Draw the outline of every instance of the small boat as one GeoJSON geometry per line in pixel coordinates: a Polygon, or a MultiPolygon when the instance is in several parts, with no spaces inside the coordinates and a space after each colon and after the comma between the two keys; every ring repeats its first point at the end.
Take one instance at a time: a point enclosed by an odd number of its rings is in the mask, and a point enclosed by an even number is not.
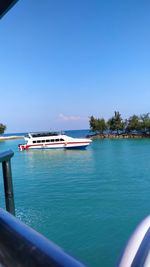
{"type": "Polygon", "coordinates": [[[54,149],[59,148],[70,149],[74,149],[74,148],[78,149],[82,149],[87,147],[92,141],[91,139],[85,138],[76,138],[70,137],[64,134],[60,134],[56,132],[44,132],[40,133],[30,133],[26,136],[24,138],[26,142],[25,144],[19,144],[18,147],[20,151],[31,149],[54,149]]]}

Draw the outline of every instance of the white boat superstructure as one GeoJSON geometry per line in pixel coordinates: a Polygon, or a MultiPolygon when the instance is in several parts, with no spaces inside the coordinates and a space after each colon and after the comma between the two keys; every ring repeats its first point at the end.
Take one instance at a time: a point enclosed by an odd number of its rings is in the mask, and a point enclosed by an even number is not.
{"type": "Polygon", "coordinates": [[[92,141],[93,140],[86,138],[76,138],[70,137],[64,134],[60,134],[56,132],[44,132],[42,133],[30,133],[24,138],[26,142],[25,144],[19,144],[18,146],[20,151],[31,149],[49,149],[64,148],[64,149],[79,148],[77,149],[86,148],[92,141]]]}

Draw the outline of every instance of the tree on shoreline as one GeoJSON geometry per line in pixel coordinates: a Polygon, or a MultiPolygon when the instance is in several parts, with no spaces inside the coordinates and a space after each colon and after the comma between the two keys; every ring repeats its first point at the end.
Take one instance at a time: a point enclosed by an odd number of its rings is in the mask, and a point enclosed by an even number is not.
{"type": "Polygon", "coordinates": [[[108,123],[108,128],[111,132],[116,131],[118,135],[119,131],[123,131],[124,129],[125,124],[122,119],[121,116],[121,114],[117,111],[115,111],[115,115],[111,118],[108,120],[107,125],[108,123]]]}
{"type": "Polygon", "coordinates": [[[145,114],[141,115],[140,120],[141,118],[141,129],[145,132],[150,132],[150,113],[145,114]]]}
{"type": "Polygon", "coordinates": [[[89,124],[90,122],[90,129],[92,132],[96,132],[102,134],[107,130],[107,125],[104,119],[102,118],[100,119],[99,117],[98,119],[93,116],[91,116],[90,119],[89,124]]]}
{"type": "Polygon", "coordinates": [[[139,116],[135,115],[134,115],[130,117],[127,121],[126,131],[129,132],[136,131],[140,131],[142,127],[142,126],[139,116]]]}
{"type": "Polygon", "coordinates": [[[116,110],[114,116],[107,120],[106,122],[104,118],[96,118],[93,116],[90,117],[90,121],[89,122],[90,126],[90,130],[93,132],[102,134],[108,130],[107,132],[113,134],[113,133],[122,134],[134,134],[150,136],[150,113],[148,113],[138,116],[134,114],[127,119],[125,120],[122,119],[121,114],[117,111],[116,110]]]}
{"type": "Polygon", "coordinates": [[[96,132],[97,131],[96,122],[96,118],[93,116],[91,116],[89,121],[90,127],[90,129],[92,132],[96,132]]]}
{"type": "Polygon", "coordinates": [[[6,125],[5,125],[1,123],[0,124],[0,134],[3,134],[6,129],[6,125]]]}
{"type": "Polygon", "coordinates": [[[103,132],[107,130],[107,125],[104,119],[102,118],[100,119],[98,119],[97,122],[98,131],[102,134],[105,133],[103,132]]]}

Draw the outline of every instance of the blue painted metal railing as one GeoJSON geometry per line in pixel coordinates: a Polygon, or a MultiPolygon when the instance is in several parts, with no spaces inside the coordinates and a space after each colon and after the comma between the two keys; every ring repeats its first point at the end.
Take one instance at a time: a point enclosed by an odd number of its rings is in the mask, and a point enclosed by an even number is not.
{"type": "Polygon", "coordinates": [[[14,154],[12,150],[10,150],[0,153],[0,163],[2,163],[3,177],[4,186],[5,198],[6,210],[12,214],[15,215],[15,206],[14,202],[13,185],[12,180],[11,163],[11,158],[12,158],[14,154]]]}
{"type": "Polygon", "coordinates": [[[4,183],[6,206],[7,212],[0,208],[0,266],[7,267],[83,267],[85,266],[67,254],[60,248],[31,228],[21,222],[13,216],[15,213],[14,197],[13,190],[12,178],[11,169],[11,157],[15,154],[10,150],[0,154],[0,163],[2,163],[4,183]],[[13,215],[9,214],[12,213],[13,215]]]}
{"type": "Polygon", "coordinates": [[[29,227],[22,223],[13,216],[7,212],[0,208],[0,265],[10,267],[8,266],[15,267],[58,267],[83,267],[83,265],[65,253],[59,248],[54,244],[44,237],[29,227]]]}

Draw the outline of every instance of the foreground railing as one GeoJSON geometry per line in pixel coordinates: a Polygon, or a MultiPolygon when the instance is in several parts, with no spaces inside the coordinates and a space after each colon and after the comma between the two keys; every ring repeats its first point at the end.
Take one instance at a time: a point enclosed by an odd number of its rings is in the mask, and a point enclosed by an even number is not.
{"type": "Polygon", "coordinates": [[[14,200],[13,187],[12,180],[11,163],[11,158],[12,158],[14,154],[13,151],[9,150],[1,153],[0,154],[0,163],[2,163],[3,177],[4,186],[5,200],[6,210],[12,214],[15,215],[15,207],[14,200]]]}
{"type": "Polygon", "coordinates": [[[0,208],[0,266],[5,267],[85,267],[81,263],[74,259],[57,246],[31,228],[21,222],[13,216],[10,213],[15,214],[15,210],[13,188],[12,180],[11,163],[11,159],[14,155],[13,151],[9,150],[0,154],[0,163],[2,163],[4,186],[5,196],[6,208],[9,213],[7,212],[0,208]]]}
{"type": "Polygon", "coordinates": [[[47,239],[26,225],[22,223],[13,216],[7,212],[0,208],[0,266],[13,267],[56,267],[84,267],[82,264],[75,260],[70,256],[63,252],[62,250],[47,239]]]}

